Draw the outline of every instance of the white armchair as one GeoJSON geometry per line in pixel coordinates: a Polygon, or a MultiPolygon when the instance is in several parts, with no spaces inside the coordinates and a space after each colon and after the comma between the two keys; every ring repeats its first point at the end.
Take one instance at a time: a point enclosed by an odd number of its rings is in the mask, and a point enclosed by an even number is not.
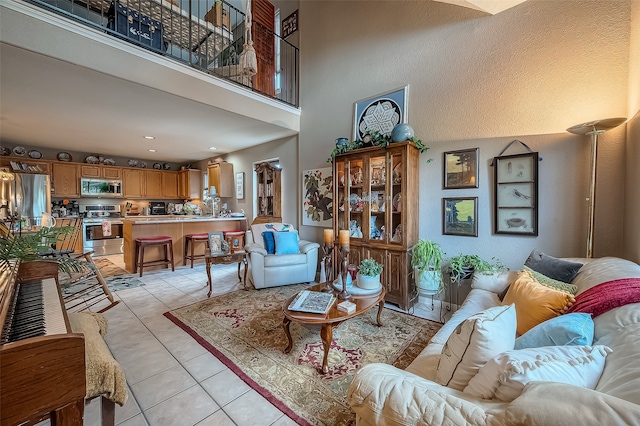
{"type": "Polygon", "coordinates": [[[292,225],[280,223],[253,224],[247,234],[247,243],[244,248],[247,253],[249,272],[249,278],[256,289],[293,284],[311,282],[315,280],[318,258],[319,243],[302,240],[297,240],[297,253],[276,254],[278,253],[269,254],[263,236],[263,232],[295,232],[297,238],[297,233],[292,225]]]}

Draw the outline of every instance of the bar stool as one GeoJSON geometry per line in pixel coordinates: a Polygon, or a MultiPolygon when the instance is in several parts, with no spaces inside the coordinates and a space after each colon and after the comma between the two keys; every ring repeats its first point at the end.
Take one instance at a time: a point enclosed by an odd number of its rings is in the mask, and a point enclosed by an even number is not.
{"type": "Polygon", "coordinates": [[[245,231],[239,230],[234,230],[230,231],[223,231],[224,237],[230,248],[230,252],[233,253],[244,250],[244,239],[245,231]]]}
{"type": "Polygon", "coordinates": [[[195,234],[189,234],[185,235],[184,251],[183,260],[183,265],[186,265],[187,259],[191,259],[190,260],[191,269],[194,265],[194,259],[199,258],[204,258],[206,255],[206,248],[204,253],[200,255],[195,255],[195,244],[199,242],[205,242],[208,248],[208,233],[197,233],[195,234]],[[189,255],[189,245],[191,246],[189,255]]]}
{"type": "Polygon", "coordinates": [[[174,261],[173,244],[172,237],[168,236],[159,236],[155,237],[135,238],[135,254],[134,273],[136,273],[139,267],[139,276],[142,277],[144,267],[159,265],[166,265],[171,264],[172,271],[175,271],[174,261]],[[164,252],[164,259],[144,262],[144,252],[146,247],[150,247],[153,246],[163,246],[164,252]],[[171,255],[169,260],[169,251],[171,255]]]}

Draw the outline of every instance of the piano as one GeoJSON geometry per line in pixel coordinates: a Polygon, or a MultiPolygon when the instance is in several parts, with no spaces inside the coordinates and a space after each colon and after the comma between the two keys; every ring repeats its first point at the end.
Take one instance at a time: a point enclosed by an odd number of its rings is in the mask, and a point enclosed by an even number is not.
{"type": "Polygon", "coordinates": [[[0,336],[0,425],[33,425],[49,417],[52,426],[83,425],[84,399],[86,391],[84,338],[82,334],[72,333],[57,280],[57,265],[54,261],[0,263],[0,325],[2,332],[0,336]]]}

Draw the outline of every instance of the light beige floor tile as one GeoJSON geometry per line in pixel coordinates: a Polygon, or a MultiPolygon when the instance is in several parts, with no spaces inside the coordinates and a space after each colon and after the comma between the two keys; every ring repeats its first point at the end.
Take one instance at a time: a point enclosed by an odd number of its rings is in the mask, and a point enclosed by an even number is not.
{"type": "Polygon", "coordinates": [[[170,352],[179,362],[183,363],[205,353],[208,353],[207,350],[189,336],[187,334],[188,340],[178,339],[171,342],[166,345],[167,348],[170,352]]]}
{"type": "Polygon", "coordinates": [[[196,385],[146,410],[145,414],[151,426],[172,425],[180,425],[189,426],[194,425],[212,414],[220,408],[200,386],[196,385]]]}
{"type": "Polygon", "coordinates": [[[196,385],[196,382],[182,366],[177,366],[130,386],[132,391],[141,408],[145,410],[190,387],[196,385]]]}
{"type": "Polygon", "coordinates": [[[121,423],[117,424],[119,426],[149,426],[143,415],[144,414],[139,414],[134,417],[127,420],[121,423]]]}
{"type": "Polygon", "coordinates": [[[274,422],[271,426],[297,426],[298,424],[289,417],[286,415],[284,415],[274,422]]]}
{"type": "Polygon", "coordinates": [[[131,385],[151,377],[166,370],[170,369],[179,365],[178,361],[164,348],[160,350],[144,357],[132,360],[122,365],[127,381],[131,385]]]}
{"type": "Polygon", "coordinates": [[[83,426],[101,426],[101,411],[100,398],[95,398],[87,404],[85,404],[84,413],[83,426]]]}
{"type": "Polygon", "coordinates": [[[227,368],[223,363],[210,353],[207,352],[183,363],[184,368],[195,378],[197,382],[201,382],[210,377],[222,371],[227,368]]]}
{"type": "Polygon", "coordinates": [[[213,414],[196,425],[199,426],[235,426],[235,424],[226,414],[221,408],[213,414]]]}
{"type": "Polygon", "coordinates": [[[156,340],[153,336],[151,336],[128,345],[114,345],[109,347],[114,357],[120,363],[128,363],[147,356],[156,352],[163,350],[164,348],[161,343],[156,340]]]}
{"type": "Polygon", "coordinates": [[[201,385],[216,402],[223,407],[230,402],[234,400],[250,390],[250,387],[229,369],[226,369],[221,372],[201,382],[201,385]]]}
{"type": "Polygon", "coordinates": [[[129,394],[127,400],[127,401],[123,407],[120,407],[117,403],[115,406],[115,423],[118,424],[136,416],[142,412],[136,401],[129,387],[128,389],[129,394]]]}
{"type": "Polygon", "coordinates": [[[224,406],[224,410],[233,421],[239,426],[251,426],[270,425],[282,416],[282,412],[275,407],[254,390],[251,390],[224,406]]]}

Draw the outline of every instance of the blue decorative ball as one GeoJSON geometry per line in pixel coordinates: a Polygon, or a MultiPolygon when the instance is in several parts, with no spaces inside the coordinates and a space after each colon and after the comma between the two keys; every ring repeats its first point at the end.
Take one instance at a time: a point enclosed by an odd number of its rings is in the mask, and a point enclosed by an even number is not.
{"type": "Polygon", "coordinates": [[[336,147],[347,144],[349,139],[341,137],[336,139],[336,147]]]}
{"type": "Polygon", "coordinates": [[[391,138],[393,142],[400,142],[408,140],[414,137],[414,131],[412,127],[408,124],[404,123],[401,123],[396,125],[393,129],[391,133],[391,138]]]}

